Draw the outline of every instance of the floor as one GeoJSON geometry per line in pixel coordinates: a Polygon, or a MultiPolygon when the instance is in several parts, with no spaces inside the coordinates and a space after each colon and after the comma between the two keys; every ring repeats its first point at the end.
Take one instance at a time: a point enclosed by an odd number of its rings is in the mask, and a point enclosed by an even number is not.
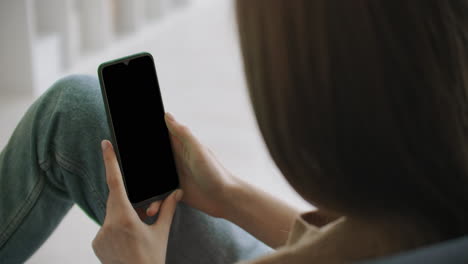
{"type": "MultiPolygon", "coordinates": [[[[228,168],[240,177],[304,209],[312,208],[294,192],[282,177],[268,154],[255,122],[245,85],[235,26],[232,2],[227,0],[207,0],[185,13],[184,18],[165,25],[156,35],[148,37],[143,44],[130,48],[127,53],[144,50],[151,52],[155,59],[166,110],[172,112],[177,119],[189,126],[200,140],[210,147],[224,164],[228,168]]],[[[54,233],[27,263],[69,263],[99,263],[91,248],[91,242],[99,228],[75,205],[54,233]]],[[[4,147],[16,124],[33,99],[27,96],[2,95],[0,99],[0,149],[4,147]]],[[[84,70],[84,72],[94,74],[95,68],[84,70]]]]}

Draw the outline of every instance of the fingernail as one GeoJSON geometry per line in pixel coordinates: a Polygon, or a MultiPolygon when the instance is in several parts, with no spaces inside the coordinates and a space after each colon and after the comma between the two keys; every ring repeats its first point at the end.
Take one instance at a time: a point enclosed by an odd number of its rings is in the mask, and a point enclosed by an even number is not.
{"type": "Polygon", "coordinates": [[[180,201],[182,199],[183,195],[183,191],[180,189],[179,188],[176,192],[175,197],[176,201],[180,201]]]}
{"type": "Polygon", "coordinates": [[[108,140],[103,140],[101,143],[102,150],[105,151],[109,146],[108,142],[106,141],[108,140]]]}
{"type": "Polygon", "coordinates": [[[146,210],[146,214],[149,215],[150,215],[150,211],[151,207],[148,207],[146,210]]]}
{"type": "Polygon", "coordinates": [[[167,112],[166,111],[167,118],[171,121],[175,121],[175,119],[173,115],[171,113],[167,112]]]}

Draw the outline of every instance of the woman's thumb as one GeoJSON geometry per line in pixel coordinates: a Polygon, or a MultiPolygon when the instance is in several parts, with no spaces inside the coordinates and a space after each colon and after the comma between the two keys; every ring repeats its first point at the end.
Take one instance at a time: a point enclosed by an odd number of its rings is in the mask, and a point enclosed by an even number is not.
{"type": "Polygon", "coordinates": [[[195,148],[200,148],[201,145],[192,133],[188,127],[176,121],[172,114],[166,112],[165,117],[166,123],[170,133],[173,135],[178,142],[176,142],[175,151],[182,156],[185,161],[189,161],[191,152],[195,148]]]}
{"type": "Polygon", "coordinates": [[[177,203],[181,200],[183,195],[183,191],[181,189],[177,189],[170,195],[164,200],[159,211],[159,215],[157,221],[153,224],[153,228],[158,229],[164,229],[163,231],[167,233],[169,232],[172,221],[177,205],[177,203]]]}
{"type": "Polygon", "coordinates": [[[167,128],[168,128],[170,133],[174,135],[178,139],[182,141],[185,141],[190,131],[187,127],[178,122],[171,113],[165,113],[164,117],[166,121],[167,128]]]}

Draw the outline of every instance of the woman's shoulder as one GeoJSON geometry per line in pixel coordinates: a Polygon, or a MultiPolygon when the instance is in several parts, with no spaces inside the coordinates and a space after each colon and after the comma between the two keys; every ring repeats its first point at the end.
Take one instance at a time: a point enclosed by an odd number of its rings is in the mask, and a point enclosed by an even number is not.
{"type": "MultiPolygon", "coordinates": [[[[324,263],[322,254],[316,254],[320,252],[318,244],[329,232],[335,229],[345,221],[346,217],[337,218],[332,220],[330,219],[326,220],[317,214],[317,211],[313,212],[309,212],[298,216],[291,230],[287,243],[283,246],[279,248],[273,253],[255,260],[242,263],[249,264],[265,264],[288,263],[295,263],[299,264],[304,263],[310,263],[312,260],[318,263],[324,263]]],[[[333,263],[331,259],[327,256],[326,263],[333,263]]]]}
{"type": "Polygon", "coordinates": [[[420,246],[428,242],[430,237],[429,230],[418,228],[420,226],[417,222],[397,220],[375,225],[360,223],[346,217],[342,217],[331,219],[324,221],[312,213],[307,213],[302,215],[297,218],[291,230],[289,238],[287,243],[272,254],[260,258],[246,263],[253,264],[265,264],[288,263],[294,264],[311,263],[337,263],[350,262],[389,255],[420,246]]]}

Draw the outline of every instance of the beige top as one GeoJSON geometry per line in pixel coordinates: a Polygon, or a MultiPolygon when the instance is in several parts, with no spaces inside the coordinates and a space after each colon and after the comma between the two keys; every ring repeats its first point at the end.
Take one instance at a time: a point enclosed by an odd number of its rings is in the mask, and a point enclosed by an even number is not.
{"type": "Polygon", "coordinates": [[[345,225],[347,217],[342,217],[334,220],[321,218],[313,212],[309,212],[301,215],[297,218],[289,235],[286,245],[279,248],[274,253],[249,262],[241,262],[245,264],[273,264],[286,263],[291,264],[314,263],[345,263],[382,256],[397,252],[414,247],[421,244],[427,237],[420,232],[415,230],[414,226],[408,225],[404,223],[392,223],[391,227],[382,232],[351,225],[353,224],[345,225]],[[310,223],[321,224],[320,228],[310,223]]]}

